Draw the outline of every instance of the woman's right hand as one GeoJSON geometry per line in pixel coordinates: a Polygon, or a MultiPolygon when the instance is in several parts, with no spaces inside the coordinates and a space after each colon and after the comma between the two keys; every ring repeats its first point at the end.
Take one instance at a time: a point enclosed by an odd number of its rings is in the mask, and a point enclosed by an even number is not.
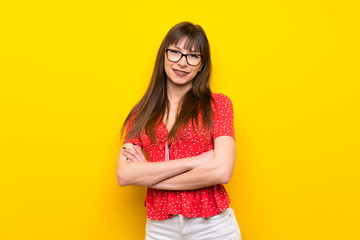
{"type": "Polygon", "coordinates": [[[191,161],[195,164],[194,167],[194,168],[209,162],[213,160],[214,156],[214,151],[212,150],[208,150],[210,151],[207,151],[195,157],[195,159],[191,161]]]}

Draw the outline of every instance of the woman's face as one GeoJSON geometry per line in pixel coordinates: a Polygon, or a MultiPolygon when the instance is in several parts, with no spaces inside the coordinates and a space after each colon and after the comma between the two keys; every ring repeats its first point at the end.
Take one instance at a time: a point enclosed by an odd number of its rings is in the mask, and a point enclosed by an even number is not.
{"type": "MultiPolygon", "coordinates": [[[[202,62],[196,66],[188,65],[185,55],[181,57],[180,61],[176,62],[169,61],[165,52],[164,66],[167,77],[167,81],[171,81],[173,83],[177,85],[188,85],[192,86],[192,81],[201,68],[202,62]]],[[[186,39],[184,38],[179,41],[178,45],[172,44],[166,48],[173,50],[180,52],[184,54],[200,54],[200,52],[195,52],[194,49],[190,49],[190,51],[185,48],[186,39]]]]}

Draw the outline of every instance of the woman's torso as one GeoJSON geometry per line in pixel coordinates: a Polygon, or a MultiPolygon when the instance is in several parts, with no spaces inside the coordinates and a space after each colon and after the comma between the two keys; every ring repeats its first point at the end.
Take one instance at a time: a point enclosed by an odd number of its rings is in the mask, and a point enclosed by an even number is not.
{"type": "MultiPolygon", "coordinates": [[[[145,133],[141,137],[128,141],[143,147],[150,162],[158,162],[196,156],[214,148],[214,139],[219,136],[226,135],[234,137],[233,114],[232,103],[228,97],[220,93],[221,94],[212,94],[215,101],[215,105],[212,104],[215,118],[213,124],[213,131],[209,131],[205,132],[202,127],[201,112],[199,115],[199,126],[193,126],[190,122],[184,127],[179,130],[179,137],[174,140],[166,140],[169,132],[164,122],[159,119],[156,131],[157,142],[152,142],[145,133]]],[[[148,188],[145,203],[147,210],[147,217],[151,219],[158,219],[158,220],[170,218],[175,214],[181,214],[186,217],[209,217],[215,215],[228,208],[230,203],[229,197],[223,185],[220,184],[212,186],[198,189],[181,191],[171,191],[148,188]]]]}

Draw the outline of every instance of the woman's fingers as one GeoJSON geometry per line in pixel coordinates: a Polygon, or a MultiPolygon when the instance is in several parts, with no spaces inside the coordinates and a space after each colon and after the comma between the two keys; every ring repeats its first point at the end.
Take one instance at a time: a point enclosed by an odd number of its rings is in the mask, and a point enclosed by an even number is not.
{"type": "Polygon", "coordinates": [[[125,158],[126,156],[126,162],[129,163],[134,162],[133,159],[135,159],[134,156],[125,151],[125,149],[122,149],[122,153],[125,158]]]}
{"type": "Polygon", "coordinates": [[[128,158],[129,161],[126,162],[132,161],[130,162],[146,162],[146,159],[144,155],[139,146],[133,145],[133,148],[125,147],[124,147],[122,151],[124,156],[127,158],[128,158]]]}
{"type": "Polygon", "coordinates": [[[135,144],[133,144],[135,152],[137,152],[137,153],[139,156],[142,162],[147,162],[147,160],[144,155],[141,148],[135,144]]]}
{"type": "Polygon", "coordinates": [[[130,162],[137,162],[141,161],[132,149],[123,147],[122,154],[126,157],[126,161],[129,163],[130,162]]]}

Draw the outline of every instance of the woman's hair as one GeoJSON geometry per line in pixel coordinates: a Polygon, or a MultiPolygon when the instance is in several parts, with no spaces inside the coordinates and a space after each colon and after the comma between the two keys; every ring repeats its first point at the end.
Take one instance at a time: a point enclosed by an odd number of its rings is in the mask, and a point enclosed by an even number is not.
{"type": "Polygon", "coordinates": [[[185,39],[185,48],[190,51],[193,48],[202,55],[201,70],[194,78],[192,84],[192,89],[185,94],[180,103],[175,123],[168,135],[168,139],[179,137],[177,136],[181,127],[186,127],[190,120],[194,129],[194,121],[199,128],[199,121],[198,116],[200,111],[202,114],[202,126],[205,131],[212,130],[212,123],[213,113],[211,105],[212,98],[209,83],[211,68],[210,49],[208,40],[204,31],[201,27],[190,22],[181,22],[172,27],[164,38],[158,51],[154,68],[150,83],[143,97],[133,108],[125,120],[121,130],[122,137],[126,126],[131,118],[131,124],[130,129],[126,135],[125,141],[141,135],[144,130],[152,142],[156,142],[155,129],[161,122],[164,116],[168,117],[169,111],[169,101],[167,95],[167,78],[164,67],[165,49],[172,44],[178,44],[180,40],[185,39]]]}

